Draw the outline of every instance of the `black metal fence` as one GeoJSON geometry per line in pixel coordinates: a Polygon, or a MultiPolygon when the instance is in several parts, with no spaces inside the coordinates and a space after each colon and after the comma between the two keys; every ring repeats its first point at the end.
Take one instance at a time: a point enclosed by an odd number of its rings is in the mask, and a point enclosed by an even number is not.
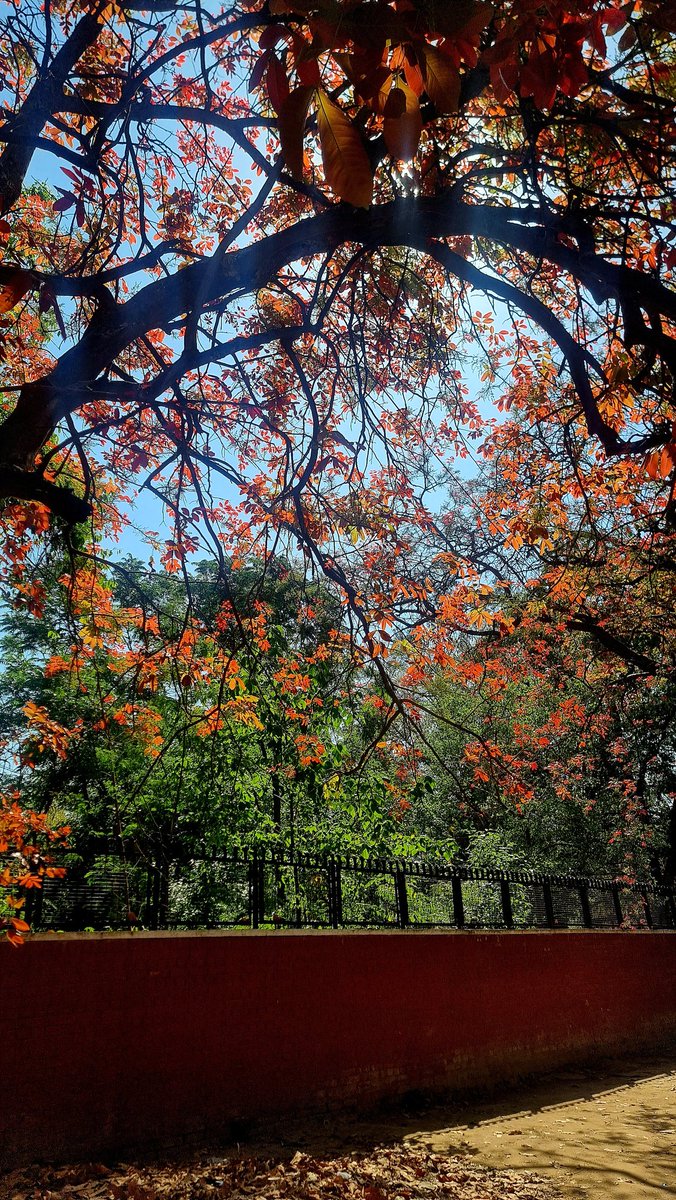
{"type": "Polygon", "coordinates": [[[45,881],[43,888],[29,893],[26,915],[35,930],[174,929],[244,927],[257,928],[438,928],[475,929],[676,928],[676,891],[652,882],[627,882],[453,866],[441,863],[328,856],[290,855],[267,852],[221,854],[215,858],[149,864],[102,858],[84,876],[45,881]]]}

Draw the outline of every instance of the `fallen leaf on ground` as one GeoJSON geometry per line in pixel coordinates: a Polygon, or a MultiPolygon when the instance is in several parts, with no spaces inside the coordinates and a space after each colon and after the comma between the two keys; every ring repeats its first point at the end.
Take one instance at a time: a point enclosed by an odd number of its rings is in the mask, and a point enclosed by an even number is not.
{"type": "Polygon", "coordinates": [[[531,1172],[487,1169],[467,1163],[467,1158],[436,1153],[420,1146],[396,1145],[374,1148],[372,1152],[351,1156],[328,1155],[324,1157],[295,1152],[292,1157],[252,1155],[215,1156],[207,1153],[178,1162],[157,1162],[141,1165],[121,1164],[111,1167],[91,1163],[57,1168],[38,1166],[17,1171],[0,1180],[0,1197],[10,1200],[247,1200],[436,1200],[556,1200],[560,1195],[554,1186],[531,1172]]]}

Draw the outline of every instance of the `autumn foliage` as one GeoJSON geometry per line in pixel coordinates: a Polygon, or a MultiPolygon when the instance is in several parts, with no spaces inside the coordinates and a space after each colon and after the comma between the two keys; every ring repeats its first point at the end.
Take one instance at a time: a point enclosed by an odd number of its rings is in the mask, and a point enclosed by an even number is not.
{"type": "Polygon", "coordinates": [[[41,887],[44,878],[57,878],[65,874],[65,868],[54,864],[52,852],[58,844],[62,845],[69,832],[67,827],[53,828],[46,816],[26,811],[18,802],[18,797],[2,796],[0,800],[0,854],[3,865],[0,871],[0,926],[12,944],[20,944],[29,927],[20,914],[25,904],[25,891],[41,887]]]}
{"type": "MultiPolygon", "coordinates": [[[[72,636],[44,664],[78,683],[87,668],[136,682],[123,703],[102,683],[95,722],[103,738],[112,723],[135,733],[148,759],[161,756],[165,740],[156,697],[176,696],[186,727],[216,738],[232,719],[259,735],[267,721],[257,671],[266,660],[270,613],[259,595],[241,613],[226,599],[207,621],[189,605],[183,622],[163,622],[141,596],[119,603],[103,560],[138,521],[161,568],[190,582],[194,563],[209,556],[224,581],[231,567],[291,555],[335,590],[344,612],[320,653],[348,657],[381,724],[368,752],[394,746],[397,803],[409,803],[404,778],[429,749],[431,720],[463,734],[462,766],[483,798],[490,789],[518,807],[548,788],[564,803],[597,767],[615,782],[627,821],[646,827],[655,722],[669,734],[676,633],[672,616],[676,502],[674,128],[676,9],[665,0],[598,3],[593,0],[247,0],[239,5],[167,0],[53,0],[46,6],[14,4],[0,29],[3,115],[0,131],[0,278],[2,577],[7,602],[41,619],[54,559],[72,620],[72,636]],[[632,705],[647,722],[643,769],[621,728],[632,705]],[[452,710],[440,700],[445,687],[466,698],[452,710]]],[[[315,648],[264,667],[297,727],[299,766],[321,765],[327,751],[313,679],[315,648]]],[[[23,761],[68,753],[84,732],[29,701],[23,761]]]]}

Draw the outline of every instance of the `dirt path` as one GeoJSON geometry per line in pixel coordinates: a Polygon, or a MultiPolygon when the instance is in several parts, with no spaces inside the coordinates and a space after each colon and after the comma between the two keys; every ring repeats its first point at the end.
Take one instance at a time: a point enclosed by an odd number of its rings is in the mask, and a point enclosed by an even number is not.
{"type": "Polygon", "coordinates": [[[448,1153],[465,1153],[481,1166],[532,1171],[552,1181],[564,1196],[576,1200],[653,1200],[660,1196],[676,1197],[676,1055],[668,1059],[623,1062],[607,1068],[602,1075],[595,1071],[563,1072],[493,1104],[484,1104],[454,1115],[444,1124],[443,1111],[435,1111],[434,1127],[409,1132],[406,1141],[448,1153]]]}
{"type": "Polygon", "coordinates": [[[569,1200],[657,1200],[658,1196],[676,1198],[676,1051],[667,1055],[604,1062],[588,1069],[561,1071],[506,1093],[489,1102],[472,1100],[460,1105],[431,1107],[404,1118],[398,1113],[387,1120],[333,1125],[331,1137],[304,1137],[298,1132],[289,1132],[289,1142],[316,1150],[321,1144],[355,1148],[369,1144],[397,1142],[447,1155],[459,1155],[480,1168],[530,1173],[550,1183],[552,1195],[569,1200]]]}
{"type": "Polygon", "coordinates": [[[31,1167],[0,1179],[0,1198],[15,1200],[300,1200],[483,1200],[656,1200],[661,1196],[676,1197],[676,1053],[668,1057],[626,1060],[587,1070],[559,1072],[488,1102],[468,1101],[462,1105],[429,1107],[408,1113],[400,1109],[377,1119],[333,1118],[287,1122],[253,1131],[236,1146],[210,1147],[197,1155],[177,1155],[136,1163],[97,1163],[68,1167],[31,1167]]]}

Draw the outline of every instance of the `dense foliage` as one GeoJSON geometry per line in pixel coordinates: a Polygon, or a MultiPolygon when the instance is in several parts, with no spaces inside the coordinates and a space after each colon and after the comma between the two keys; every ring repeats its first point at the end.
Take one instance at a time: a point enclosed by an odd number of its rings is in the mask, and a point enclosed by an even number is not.
{"type": "Polygon", "coordinates": [[[674,6],[662,0],[596,1],[250,0],[244,3],[25,1],[8,5],[0,30],[3,116],[0,132],[2,403],[0,478],[4,594],[23,622],[30,667],[17,666],[6,689],[8,773],[33,802],[88,813],[92,829],[165,842],[175,836],[190,794],[195,837],[276,836],[339,837],[357,825],[368,843],[435,836],[465,848],[500,827],[503,852],[624,870],[676,871],[673,730],[675,475],[674,6]],[[111,541],[136,522],[144,527],[166,575],[110,567],[111,541]],[[282,570],[293,580],[284,603],[269,584],[282,570]],[[20,750],[19,708],[29,727],[20,750]],[[226,799],[214,810],[213,784],[226,799]]]}

